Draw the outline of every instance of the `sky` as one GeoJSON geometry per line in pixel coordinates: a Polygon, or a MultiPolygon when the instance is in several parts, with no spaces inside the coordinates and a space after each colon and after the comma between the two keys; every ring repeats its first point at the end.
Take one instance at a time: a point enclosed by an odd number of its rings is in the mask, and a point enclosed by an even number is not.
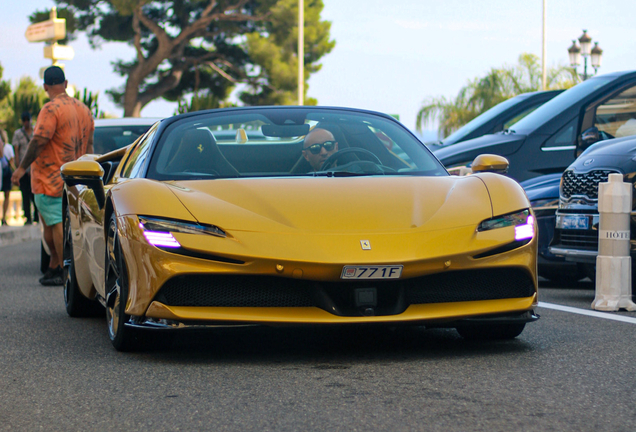
{"type": "MultiPolygon", "coordinates": [[[[322,19],[331,22],[331,38],[337,42],[333,51],[321,59],[322,69],[309,78],[307,95],[318,99],[319,105],[361,108],[399,115],[401,122],[414,131],[416,115],[426,98],[441,96],[452,98],[469,80],[486,74],[490,68],[516,64],[519,54],[526,52],[541,56],[543,0],[324,0],[322,19]]],[[[547,66],[568,65],[567,47],[586,30],[604,51],[599,74],[636,69],[636,39],[633,32],[633,18],[636,14],[636,3],[632,0],[616,0],[601,2],[590,0],[547,0],[547,66]]],[[[56,4],[51,0],[23,0],[14,2],[0,14],[0,63],[4,68],[3,78],[16,85],[21,76],[28,75],[40,82],[39,69],[51,64],[43,56],[44,43],[27,43],[24,33],[29,24],[28,17],[35,10],[47,9],[56,4]]],[[[75,51],[75,59],[64,62],[68,81],[77,87],[100,92],[99,101],[101,109],[118,116],[123,116],[123,110],[110,101],[104,90],[125,85],[125,79],[114,73],[111,63],[117,59],[132,59],[134,54],[133,48],[121,43],[108,43],[92,50],[84,36],[70,43],[75,51]]],[[[174,114],[175,104],[160,100],[148,104],[142,111],[143,117],[166,117],[174,114]]],[[[435,125],[427,125],[424,138],[435,137],[435,125]]]]}

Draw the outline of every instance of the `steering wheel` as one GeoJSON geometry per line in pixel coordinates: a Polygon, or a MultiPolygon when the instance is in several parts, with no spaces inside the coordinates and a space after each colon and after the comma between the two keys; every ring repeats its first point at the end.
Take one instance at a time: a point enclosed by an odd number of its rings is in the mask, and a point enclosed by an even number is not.
{"type": "Polygon", "coordinates": [[[320,171],[324,171],[332,167],[339,158],[347,154],[352,153],[358,153],[366,155],[372,157],[373,161],[377,163],[378,165],[382,165],[381,160],[373,153],[365,149],[357,147],[350,147],[338,151],[330,156],[325,160],[323,164],[320,168],[320,171]]]}

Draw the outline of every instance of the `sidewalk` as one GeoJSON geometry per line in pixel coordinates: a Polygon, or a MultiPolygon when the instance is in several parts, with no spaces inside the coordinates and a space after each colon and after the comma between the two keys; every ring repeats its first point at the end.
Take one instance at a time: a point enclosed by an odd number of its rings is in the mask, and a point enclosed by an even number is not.
{"type": "Polygon", "coordinates": [[[25,241],[33,240],[37,240],[41,238],[40,226],[37,223],[32,225],[22,226],[17,225],[17,226],[6,225],[0,226],[0,248],[2,247],[11,245],[25,241]]]}

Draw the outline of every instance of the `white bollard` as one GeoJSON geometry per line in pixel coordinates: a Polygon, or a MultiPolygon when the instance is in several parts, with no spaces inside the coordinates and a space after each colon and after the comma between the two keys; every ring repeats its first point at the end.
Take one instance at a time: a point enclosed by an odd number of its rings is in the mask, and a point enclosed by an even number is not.
{"type": "Polygon", "coordinates": [[[631,183],[623,183],[623,176],[619,174],[610,174],[607,183],[600,183],[598,195],[599,225],[599,245],[596,266],[596,294],[592,305],[593,309],[605,311],[617,311],[622,308],[631,311],[636,310],[636,304],[632,302],[630,242],[630,222],[632,206],[632,198],[631,183]]]}

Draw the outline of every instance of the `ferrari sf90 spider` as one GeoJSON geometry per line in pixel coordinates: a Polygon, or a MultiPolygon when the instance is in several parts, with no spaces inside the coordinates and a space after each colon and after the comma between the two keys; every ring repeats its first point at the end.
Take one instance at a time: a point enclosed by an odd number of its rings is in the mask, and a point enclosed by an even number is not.
{"type": "Polygon", "coordinates": [[[354,109],[317,107],[249,107],[196,112],[163,119],[128,147],[102,155],[86,155],[61,167],[66,187],[63,201],[65,242],[65,305],[71,317],[92,314],[97,306],[105,308],[109,336],[116,350],[133,349],[144,328],[172,330],[201,326],[401,324],[456,328],[465,338],[515,338],[527,323],[537,319],[536,230],[533,213],[520,185],[503,175],[509,164],[501,156],[481,155],[472,163],[473,176],[451,177],[436,157],[401,124],[388,115],[354,109]]]}

